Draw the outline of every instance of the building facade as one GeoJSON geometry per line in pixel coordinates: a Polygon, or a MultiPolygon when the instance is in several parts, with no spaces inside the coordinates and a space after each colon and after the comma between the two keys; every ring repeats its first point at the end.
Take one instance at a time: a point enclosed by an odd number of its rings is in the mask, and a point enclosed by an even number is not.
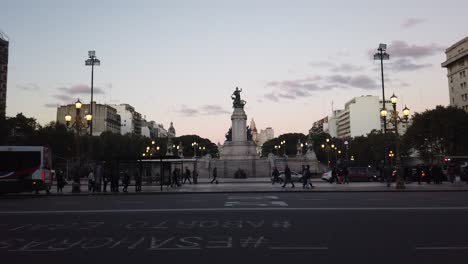
{"type": "Polygon", "coordinates": [[[448,85],[449,89],[449,94],[450,106],[453,106],[461,108],[468,112],[468,85],[467,87],[468,79],[468,37],[466,37],[445,50],[446,56],[446,61],[442,63],[442,67],[447,68],[448,85]]]}
{"type": "MultiPolygon", "coordinates": [[[[346,103],[344,109],[338,110],[334,110],[332,114],[328,119],[328,131],[331,137],[334,137],[343,139],[360,136],[365,136],[373,131],[373,130],[382,131],[384,123],[380,115],[380,111],[382,107],[382,100],[377,96],[366,95],[368,96],[355,97],[346,103]]],[[[393,112],[393,107],[390,101],[386,99],[385,107],[387,110],[387,128],[390,132],[394,128],[388,121],[393,112]]],[[[404,134],[408,125],[400,123],[398,126],[398,131],[400,134],[404,134]]]]}
{"type": "Polygon", "coordinates": [[[0,31],[0,118],[4,118],[6,114],[6,106],[7,86],[8,65],[9,47],[9,42],[6,36],[4,36],[0,31]]]}
{"type": "Polygon", "coordinates": [[[135,111],[135,108],[128,104],[120,104],[118,105],[111,105],[112,107],[116,109],[118,114],[120,115],[121,121],[121,131],[120,131],[122,135],[129,134],[127,133],[141,135],[142,133],[142,118],[141,114],[135,111]]]}
{"type": "Polygon", "coordinates": [[[313,135],[320,134],[324,132],[328,131],[328,116],[325,117],[315,122],[314,122],[311,129],[309,129],[309,135],[313,135]]]}
{"type": "MultiPolygon", "coordinates": [[[[94,108],[92,121],[93,123],[93,136],[98,136],[104,132],[121,133],[121,119],[116,109],[108,105],[99,104],[93,103],[94,108]]],[[[76,111],[75,104],[68,104],[70,105],[61,106],[57,108],[57,122],[64,124],[66,123],[64,117],[69,113],[72,117],[72,123],[76,118],[76,111]]],[[[84,119],[85,114],[90,112],[90,104],[83,104],[81,110],[81,115],[84,119]]]]}

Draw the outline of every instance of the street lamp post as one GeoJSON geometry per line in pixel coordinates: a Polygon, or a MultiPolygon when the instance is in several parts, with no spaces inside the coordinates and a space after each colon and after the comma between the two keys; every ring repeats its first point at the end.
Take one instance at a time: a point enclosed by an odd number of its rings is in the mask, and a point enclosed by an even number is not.
{"type": "Polygon", "coordinates": [[[327,165],[330,169],[331,165],[330,156],[330,151],[333,150],[337,150],[336,146],[333,144],[329,138],[326,138],[326,140],[324,144],[321,144],[321,148],[327,152],[327,165]]]}
{"type": "Polygon", "coordinates": [[[194,158],[196,158],[197,154],[197,149],[198,143],[196,142],[194,142],[191,144],[194,150],[194,158]]]}
{"type": "MultiPolygon", "coordinates": [[[[383,131],[382,131],[385,137],[387,131],[386,122],[386,112],[382,114],[382,111],[386,111],[385,102],[386,104],[385,95],[384,80],[383,65],[383,61],[385,60],[389,60],[390,58],[389,54],[386,52],[387,46],[388,45],[380,43],[378,48],[377,50],[378,52],[374,54],[374,60],[380,60],[381,71],[381,75],[382,97],[382,109],[381,114],[383,121],[383,131]]],[[[387,178],[387,187],[391,186],[390,185],[390,181],[389,180],[390,178],[386,172],[387,160],[387,145],[388,144],[384,143],[384,153],[383,174],[383,178],[387,178]]]]}
{"type": "MultiPolygon", "coordinates": [[[[91,66],[91,94],[90,113],[92,116],[93,112],[93,88],[94,70],[94,66],[99,66],[100,64],[100,60],[95,56],[95,52],[94,50],[92,51],[88,51],[88,54],[89,58],[85,61],[85,65],[87,66],[91,66]]],[[[92,137],[92,131],[93,129],[92,122],[89,127],[90,129],[90,134],[92,137]]]]}
{"type": "Polygon", "coordinates": [[[395,168],[397,172],[396,179],[396,189],[405,189],[405,184],[403,178],[403,172],[404,174],[403,168],[401,164],[401,152],[400,148],[401,148],[398,126],[399,123],[407,123],[409,118],[410,110],[405,106],[402,111],[403,117],[401,118],[397,110],[396,111],[396,106],[398,98],[393,94],[390,99],[393,107],[393,111],[390,118],[390,122],[392,123],[395,134],[395,168]]]}
{"type": "Polygon", "coordinates": [[[348,161],[348,154],[349,142],[347,141],[344,142],[345,148],[345,157],[346,161],[345,164],[347,167],[348,161]]]}
{"type": "Polygon", "coordinates": [[[92,121],[92,114],[86,114],[85,117],[86,122],[81,115],[81,111],[82,105],[81,101],[78,99],[75,103],[75,107],[76,111],[75,115],[75,119],[72,124],[72,116],[68,113],[65,117],[66,125],[68,129],[75,129],[75,137],[76,151],[76,155],[78,159],[78,173],[75,173],[74,178],[73,176],[72,192],[81,192],[80,185],[80,175],[81,167],[80,154],[80,150],[79,137],[83,129],[87,129],[90,125],[92,121]]]}

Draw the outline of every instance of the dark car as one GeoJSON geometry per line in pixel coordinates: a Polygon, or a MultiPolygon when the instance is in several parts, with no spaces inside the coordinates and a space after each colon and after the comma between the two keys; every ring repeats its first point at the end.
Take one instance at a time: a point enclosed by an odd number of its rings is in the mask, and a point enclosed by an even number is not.
{"type": "Polygon", "coordinates": [[[349,180],[353,182],[362,181],[377,181],[378,179],[378,172],[374,169],[370,167],[348,167],[349,175],[349,180]]]}

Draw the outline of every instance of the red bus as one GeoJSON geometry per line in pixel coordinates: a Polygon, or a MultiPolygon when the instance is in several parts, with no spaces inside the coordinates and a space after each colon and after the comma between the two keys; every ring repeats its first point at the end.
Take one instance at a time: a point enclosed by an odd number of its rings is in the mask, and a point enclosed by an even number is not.
{"type": "Polygon", "coordinates": [[[52,166],[52,156],[51,149],[47,147],[37,146],[0,146],[0,193],[25,192],[35,191],[37,193],[41,190],[45,190],[48,194],[53,183],[52,166]]]}

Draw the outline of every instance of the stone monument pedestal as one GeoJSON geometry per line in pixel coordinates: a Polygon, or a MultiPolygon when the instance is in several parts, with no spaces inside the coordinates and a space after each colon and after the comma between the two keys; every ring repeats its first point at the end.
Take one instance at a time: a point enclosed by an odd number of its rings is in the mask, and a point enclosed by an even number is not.
{"type": "Polygon", "coordinates": [[[240,142],[226,141],[223,146],[222,152],[221,159],[226,160],[254,159],[259,157],[258,156],[256,150],[256,146],[254,142],[248,141],[240,142]]]}

